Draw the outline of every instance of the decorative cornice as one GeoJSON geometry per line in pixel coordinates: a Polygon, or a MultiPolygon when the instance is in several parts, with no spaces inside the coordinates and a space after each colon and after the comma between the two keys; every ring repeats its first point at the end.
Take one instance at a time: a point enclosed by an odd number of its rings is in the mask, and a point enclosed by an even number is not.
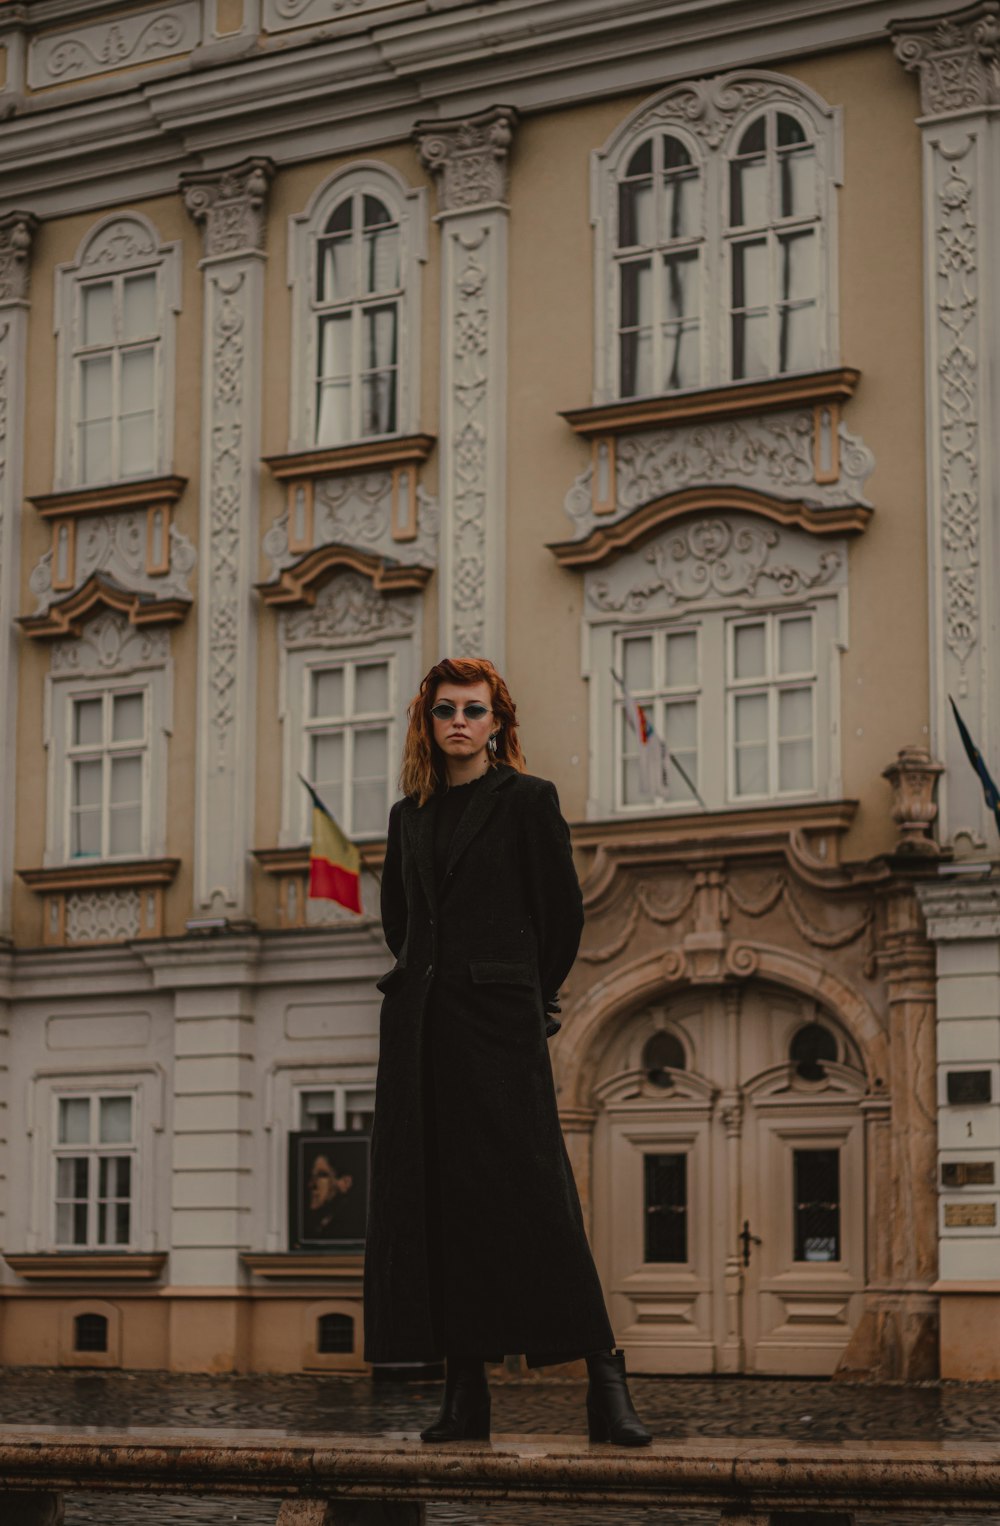
{"type": "Polygon", "coordinates": [[[477,114],[460,118],[418,121],[414,126],[413,134],[421,161],[437,180],[439,207],[441,214],[460,213],[506,202],[508,185],[508,157],[518,116],[516,109],[509,106],[495,106],[477,114]]]}
{"type": "Polygon", "coordinates": [[[188,173],[181,176],[181,188],[186,208],[195,221],[203,225],[205,259],[232,258],[263,252],[265,244],[267,195],[274,172],[273,162],[269,158],[253,157],[225,170],[188,173]]]}
{"type": "Polygon", "coordinates": [[[123,861],[79,861],[49,868],[25,869],[17,871],[19,878],[32,890],[38,893],[50,893],[118,888],[134,888],[169,885],[173,881],[180,866],[180,860],[174,858],[123,861]]]}
{"type": "Polygon", "coordinates": [[[31,247],[39,220],[31,213],[14,211],[0,217],[0,303],[25,301],[28,297],[31,247]]]}
{"type": "Polygon", "coordinates": [[[99,608],[104,607],[127,617],[130,624],[137,626],[176,624],[184,620],[191,607],[192,600],[179,597],[157,598],[151,594],[126,588],[99,572],[94,572],[78,590],[61,600],[53,601],[43,613],[17,618],[27,636],[38,639],[56,639],[70,635],[80,636],[85,624],[99,608]]]}
{"type": "Polygon", "coordinates": [[[729,486],[684,489],[649,503],[626,518],[595,528],[585,539],[549,543],[548,548],[562,566],[575,569],[602,566],[624,551],[641,545],[659,530],[687,515],[733,511],[747,512],[786,527],[799,528],[821,537],[857,533],[865,529],[873,511],[864,505],[818,510],[803,502],[778,499],[762,493],[729,486]]]}
{"type": "Polygon", "coordinates": [[[944,116],[1000,104],[1000,4],[995,0],[980,0],[976,4],[935,17],[890,22],[896,56],[907,70],[919,75],[922,114],[928,117],[944,116]]]}
{"type": "Polygon", "coordinates": [[[996,939],[1000,934],[1000,876],[991,872],[987,862],[980,873],[945,873],[932,882],[918,886],[918,895],[927,925],[929,937],[933,942],[982,939],[996,939]]]}
{"type": "Polygon", "coordinates": [[[165,476],[90,488],[81,488],[30,497],[29,501],[43,519],[68,518],[97,513],[107,513],[172,504],[178,500],[187,484],[188,478],[177,476],[165,476]]]}
{"type": "Polygon", "coordinates": [[[591,406],[563,411],[561,415],[576,433],[584,437],[619,435],[657,427],[701,422],[722,418],[751,416],[782,409],[843,403],[853,397],[861,373],[857,369],[843,367],[804,375],[784,376],[748,383],[736,383],[718,387],[591,406]]]}
{"type": "Polygon", "coordinates": [[[162,1276],[168,1260],[167,1253],[96,1252],[78,1253],[57,1252],[49,1253],[23,1253],[5,1252],[3,1258],[15,1273],[24,1280],[49,1282],[60,1281],[115,1282],[156,1281],[162,1276]]]}
{"type": "Polygon", "coordinates": [[[380,440],[362,441],[341,447],[284,454],[261,458],[274,477],[280,481],[318,479],[335,474],[410,465],[419,465],[427,459],[435,443],[435,437],[426,433],[380,440]]]}
{"type": "Polygon", "coordinates": [[[339,571],[353,571],[371,580],[373,587],[381,593],[416,591],[425,586],[431,574],[431,568],[423,565],[397,563],[358,549],[341,545],[327,545],[310,552],[293,565],[283,570],[276,580],[255,585],[265,605],[282,607],[314,605],[319,589],[339,571]]]}

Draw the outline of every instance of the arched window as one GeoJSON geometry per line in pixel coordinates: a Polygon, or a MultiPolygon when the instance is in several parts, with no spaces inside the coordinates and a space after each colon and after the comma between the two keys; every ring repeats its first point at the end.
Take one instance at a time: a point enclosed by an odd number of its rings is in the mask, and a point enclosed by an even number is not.
{"type": "Polygon", "coordinates": [[[179,307],[179,246],[161,246],[156,232],[147,220],[133,213],[104,220],[85,238],[74,264],[61,267],[57,274],[57,332],[59,343],[59,425],[57,429],[56,484],[62,488],[95,486],[164,475],[172,466],[173,400],[173,314],[179,307]]]}
{"type": "Polygon", "coordinates": [[[805,86],[779,74],[756,71],[676,84],[631,115],[595,156],[593,178],[597,307],[595,402],[651,396],[822,368],[837,362],[834,188],[839,182],[837,113],[805,86]]]}
{"type": "Polygon", "coordinates": [[[673,1084],[672,1071],[683,1071],[687,1064],[686,1055],[683,1043],[677,1035],[667,1030],[663,1030],[654,1034],[648,1041],[643,1050],[642,1065],[649,1083],[661,1089],[669,1089],[673,1084]]]}
{"type": "Polygon", "coordinates": [[[108,1321],[105,1316],[97,1313],[83,1313],[74,1318],[74,1351],[84,1353],[105,1353],[108,1349],[108,1321]]]}
{"type": "Polygon", "coordinates": [[[729,250],[730,374],[733,381],[817,369],[820,356],[818,313],[820,272],[816,154],[812,135],[798,118],[786,110],[772,108],[757,116],[741,131],[729,162],[727,224],[729,250]]]}
{"type": "Polygon", "coordinates": [[[423,259],[423,193],[411,190],[383,165],[357,165],[322,187],[305,213],[292,219],[290,242],[290,280],[293,290],[294,313],[290,435],[292,449],[327,449],[363,440],[413,432],[418,416],[416,337],[419,331],[418,262],[423,259]]]}
{"type": "Polygon", "coordinates": [[[674,134],[656,133],[639,144],[627,160],[618,186],[616,250],[618,297],[618,356],[620,396],[627,397],[694,387],[701,382],[702,230],[700,171],[689,148],[674,134]]]}
{"type": "Polygon", "coordinates": [[[350,1316],[339,1313],[327,1313],[317,1319],[317,1342],[316,1349],[319,1354],[348,1354],[354,1352],[355,1330],[354,1321],[350,1316]]]}
{"type": "Polygon", "coordinates": [[[822,1080],[825,1074],[824,1062],[836,1062],[838,1058],[838,1045],[836,1037],[832,1031],[821,1023],[811,1022],[799,1028],[792,1037],[789,1047],[789,1059],[802,1079],[814,1081],[822,1080]]]}

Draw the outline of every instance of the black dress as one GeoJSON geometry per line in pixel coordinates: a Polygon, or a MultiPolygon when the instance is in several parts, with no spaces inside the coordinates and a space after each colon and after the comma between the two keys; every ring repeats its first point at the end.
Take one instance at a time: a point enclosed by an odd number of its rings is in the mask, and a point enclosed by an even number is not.
{"type": "Polygon", "coordinates": [[[561,1131],[546,1035],[545,1000],[554,996],[574,961],[582,927],[582,901],[555,789],[547,782],[498,764],[479,780],[418,806],[410,798],[397,803],[390,816],[382,895],[383,926],[397,965],[378,983],[383,993],[365,1273],[366,1358],[374,1362],[426,1361],[447,1354],[497,1356],[524,1353],[531,1365],[569,1360],[614,1344],[561,1131]]]}

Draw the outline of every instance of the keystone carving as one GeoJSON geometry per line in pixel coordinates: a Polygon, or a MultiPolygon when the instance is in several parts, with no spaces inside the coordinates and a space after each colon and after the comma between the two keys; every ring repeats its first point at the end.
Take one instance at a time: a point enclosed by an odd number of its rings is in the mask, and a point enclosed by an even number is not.
{"type": "Polygon", "coordinates": [[[444,213],[464,211],[507,201],[507,161],[518,114],[513,107],[497,106],[470,117],[415,123],[414,134],[420,159],[437,179],[440,211],[444,213]]]}

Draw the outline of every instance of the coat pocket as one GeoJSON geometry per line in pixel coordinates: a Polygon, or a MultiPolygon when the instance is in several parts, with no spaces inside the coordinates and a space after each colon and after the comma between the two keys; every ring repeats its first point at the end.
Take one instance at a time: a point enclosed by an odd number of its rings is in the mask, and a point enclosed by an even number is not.
{"type": "Polygon", "coordinates": [[[384,994],[394,986],[405,975],[407,966],[403,964],[397,964],[376,982],[376,989],[384,994]]]}
{"type": "Polygon", "coordinates": [[[521,961],[484,960],[482,961],[471,961],[469,966],[471,978],[474,984],[481,985],[500,984],[534,988],[538,980],[532,963],[521,961]]]}

